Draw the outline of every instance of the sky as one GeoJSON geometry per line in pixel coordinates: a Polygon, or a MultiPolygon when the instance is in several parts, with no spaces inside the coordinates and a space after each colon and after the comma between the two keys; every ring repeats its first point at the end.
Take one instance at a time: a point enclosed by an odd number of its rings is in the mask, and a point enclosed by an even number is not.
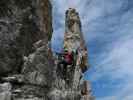
{"type": "Polygon", "coordinates": [[[54,30],[52,38],[52,46],[54,51],[59,53],[63,45],[64,27],[65,11],[70,7],[76,8],[76,9],[79,13],[81,20],[82,24],[82,28],[84,36],[88,50],[88,61],[90,65],[90,69],[86,72],[84,76],[86,80],[90,80],[93,94],[96,98],[96,100],[133,100],[133,45],[133,5],[133,0],[52,0],[53,10],[53,24],[54,30]]]}

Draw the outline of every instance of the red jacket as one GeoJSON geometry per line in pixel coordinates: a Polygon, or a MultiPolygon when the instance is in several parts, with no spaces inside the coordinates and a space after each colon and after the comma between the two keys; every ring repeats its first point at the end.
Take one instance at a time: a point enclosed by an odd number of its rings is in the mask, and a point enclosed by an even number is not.
{"type": "Polygon", "coordinates": [[[65,54],[64,58],[67,63],[71,64],[73,60],[73,58],[72,53],[67,52],[69,53],[65,54]]]}

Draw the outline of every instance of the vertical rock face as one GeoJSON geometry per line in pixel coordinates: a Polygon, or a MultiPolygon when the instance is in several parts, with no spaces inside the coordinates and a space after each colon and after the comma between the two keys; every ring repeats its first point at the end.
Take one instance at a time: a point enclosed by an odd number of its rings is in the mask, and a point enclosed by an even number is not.
{"type": "Polygon", "coordinates": [[[48,48],[47,44],[51,37],[52,33],[52,8],[51,4],[49,0],[0,0],[0,75],[1,73],[0,80],[1,84],[0,85],[0,89],[4,88],[8,88],[8,85],[3,85],[8,83],[12,87],[8,90],[1,90],[0,93],[0,100],[49,100],[48,95],[49,90],[50,92],[52,80],[52,76],[53,60],[49,57],[48,56],[48,48]]]}
{"type": "Polygon", "coordinates": [[[52,31],[52,22],[51,5],[49,1],[49,0],[5,0],[0,0],[0,70],[0,74],[3,75],[7,73],[17,72],[20,71],[21,67],[23,63],[23,59],[22,58],[23,56],[27,56],[34,51],[33,44],[34,43],[39,40],[41,39],[45,39],[46,42],[50,38],[52,31]]]}

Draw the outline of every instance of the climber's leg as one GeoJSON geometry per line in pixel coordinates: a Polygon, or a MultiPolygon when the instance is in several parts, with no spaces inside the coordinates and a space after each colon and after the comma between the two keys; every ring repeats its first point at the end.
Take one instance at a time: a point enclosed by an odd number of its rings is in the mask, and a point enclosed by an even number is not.
{"type": "Polygon", "coordinates": [[[67,62],[64,61],[63,64],[63,71],[64,79],[66,79],[67,73],[67,64],[68,66],[67,62]]]}
{"type": "Polygon", "coordinates": [[[57,67],[58,65],[57,71],[58,75],[63,78],[63,71],[64,61],[60,61],[59,63],[58,61],[57,67]]]}
{"type": "Polygon", "coordinates": [[[72,84],[72,78],[74,71],[74,67],[76,67],[72,64],[74,63],[68,63],[67,66],[66,78],[66,82],[69,86],[70,85],[72,84]]]}

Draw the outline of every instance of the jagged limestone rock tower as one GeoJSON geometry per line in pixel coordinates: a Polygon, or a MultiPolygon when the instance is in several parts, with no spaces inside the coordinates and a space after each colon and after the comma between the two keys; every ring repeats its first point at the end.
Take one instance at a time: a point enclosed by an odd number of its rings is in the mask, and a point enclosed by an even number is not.
{"type": "MultiPolygon", "coordinates": [[[[86,70],[87,71],[89,64],[88,66],[87,55],[87,47],[86,47],[82,32],[82,27],[80,19],[78,12],[74,9],[73,8],[69,8],[66,12],[65,27],[64,44],[64,48],[71,52],[72,51],[76,51],[77,55],[76,53],[75,62],[75,66],[73,67],[75,67],[72,77],[73,77],[72,82],[72,89],[78,91],[85,92],[83,93],[85,98],[83,99],[86,100],[92,100],[91,92],[89,91],[91,91],[89,82],[85,81],[84,80],[81,84],[81,80],[82,72],[83,74],[86,70]]],[[[83,96],[82,94],[81,96],[83,96]]]]}
{"type": "Polygon", "coordinates": [[[76,89],[78,87],[80,79],[79,81],[79,79],[81,75],[82,71],[83,72],[82,70],[86,71],[88,66],[87,59],[87,51],[83,37],[81,27],[81,23],[80,18],[78,12],[75,11],[77,10],[70,8],[68,8],[70,9],[66,11],[66,17],[65,26],[66,24],[65,31],[64,44],[64,48],[68,49],[70,51],[76,51],[78,53],[76,58],[75,61],[76,59],[76,64],[74,76],[73,87],[74,88],[76,89]],[[84,60],[82,59],[83,57],[84,59],[84,60]],[[82,62],[82,66],[81,64],[82,62]]]}
{"type": "MultiPolygon", "coordinates": [[[[87,51],[82,34],[81,25],[80,19],[78,14],[75,9],[69,8],[66,12],[65,27],[64,44],[64,49],[67,49],[69,53],[70,52],[73,52],[74,54],[74,61],[72,65],[68,65],[66,71],[67,73],[65,74],[62,69],[63,69],[63,66],[58,66],[58,62],[54,68],[53,72],[54,78],[55,79],[53,83],[53,87],[51,91],[50,93],[49,91],[49,96],[51,99],[49,100],[93,100],[91,94],[90,90],[91,91],[89,82],[82,80],[81,81],[82,73],[84,72],[88,69],[87,56],[87,51]],[[82,81],[84,82],[81,82],[82,81]]],[[[60,60],[56,60],[58,61],[60,60]]]]}

